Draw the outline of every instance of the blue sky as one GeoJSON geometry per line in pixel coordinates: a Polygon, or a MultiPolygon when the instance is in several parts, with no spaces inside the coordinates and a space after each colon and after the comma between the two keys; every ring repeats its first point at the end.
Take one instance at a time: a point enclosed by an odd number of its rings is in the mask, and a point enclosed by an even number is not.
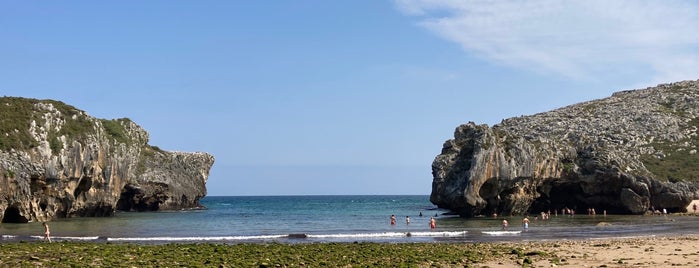
{"type": "Polygon", "coordinates": [[[458,125],[471,121],[493,125],[505,118],[542,112],[580,102],[606,97],[617,91],[647,87],[661,83],[699,79],[699,6],[693,1],[549,1],[363,0],[341,1],[306,0],[284,1],[0,1],[0,95],[62,100],[96,117],[110,119],[128,117],[150,132],[150,144],[167,150],[210,152],[216,159],[207,184],[209,195],[401,194],[429,194],[431,190],[431,162],[458,125]]]}

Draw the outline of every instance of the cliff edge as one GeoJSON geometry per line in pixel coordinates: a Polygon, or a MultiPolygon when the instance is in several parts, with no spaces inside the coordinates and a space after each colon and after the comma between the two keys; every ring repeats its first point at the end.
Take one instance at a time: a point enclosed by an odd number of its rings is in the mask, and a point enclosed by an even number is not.
{"type": "Polygon", "coordinates": [[[699,157],[697,153],[699,120],[699,81],[685,81],[637,90],[618,92],[607,98],[576,104],[544,113],[507,119],[491,127],[470,122],[456,128],[454,138],[445,142],[441,153],[435,159],[432,165],[433,182],[430,200],[439,207],[448,209],[464,217],[497,214],[511,215],[558,210],[568,208],[582,214],[593,207],[598,213],[605,209],[608,213],[629,214],[643,214],[650,210],[666,209],[670,212],[684,212],[691,201],[699,198],[699,157]]]}
{"type": "Polygon", "coordinates": [[[206,182],[215,157],[206,153],[168,152],[148,144],[148,133],[129,119],[106,120],[94,118],[82,111],[58,101],[8,97],[2,97],[0,101],[0,216],[1,222],[14,222],[45,221],[57,218],[89,216],[112,216],[116,210],[135,211],[174,210],[200,207],[199,200],[206,195],[206,182]]]}

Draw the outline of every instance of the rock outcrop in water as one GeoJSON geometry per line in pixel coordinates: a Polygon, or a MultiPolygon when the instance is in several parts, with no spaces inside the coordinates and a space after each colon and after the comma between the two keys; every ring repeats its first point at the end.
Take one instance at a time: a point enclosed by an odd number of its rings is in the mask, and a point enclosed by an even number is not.
{"type": "Polygon", "coordinates": [[[699,81],[685,81],[644,89],[619,92],[607,98],[577,104],[544,113],[507,119],[491,127],[471,122],[457,127],[454,138],[445,142],[441,154],[436,157],[432,165],[433,175],[431,202],[465,217],[496,213],[508,215],[568,208],[584,213],[588,208],[620,214],[642,214],[651,209],[666,209],[670,212],[684,212],[688,204],[699,197],[699,157],[697,153],[699,120],[699,81]]]}
{"type": "Polygon", "coordinates": [[[46,221],[56,218],[87,216],[112,216],[117,209],[128,211],[147,211],[184,209],[200,207],[199,200],[206,195],[206,182],[215,158],[207,153],[168,152],[148,144],[148,133],[129,119],[105,120],[89,116],[83,111],[57,101],[5,97],[0,99],[0,218],[4,222],[46,221]]]}

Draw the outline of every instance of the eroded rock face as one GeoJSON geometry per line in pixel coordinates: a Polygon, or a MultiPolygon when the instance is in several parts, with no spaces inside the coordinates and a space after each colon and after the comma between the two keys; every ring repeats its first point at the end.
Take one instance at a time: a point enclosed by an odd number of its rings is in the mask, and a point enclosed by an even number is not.
{"type": "Polygon", "coordinates": [[[440,207],[449,209],[465,217],[481,215],[535,213],[556,209],[569,208],[583,214],[589,207],[610,213],[641,214],[652,208],[659,209],[664,208],[671,212],[684,211],[691,200],[698,198],[699,164],[697,155],[699,119],[699,81],[686,81],[639,90],[619,92],[608,98],[582,103],[535,115],[507,119],[492,127],[470,123],[457,127],[454,138],[445,142],[441,153],[433,161],[433,183],[431,201],[440,207]]]}
{"type": "Polygon", "coordinates": [[[0,98],[0,111],[5,119],[0,119],[0,219],[4,222],[46,221],[56,218],[87,216],[112,216],[117,209],[132,211],[182,209],[199,207],[199,200],[206,195],[205,184],[214,161],[213,156],[203,153],[167,152],[148,144],[148,133],[128,119],[106,120],[94,118],[75,108],[56,101],[18,98],[0,98]]]}

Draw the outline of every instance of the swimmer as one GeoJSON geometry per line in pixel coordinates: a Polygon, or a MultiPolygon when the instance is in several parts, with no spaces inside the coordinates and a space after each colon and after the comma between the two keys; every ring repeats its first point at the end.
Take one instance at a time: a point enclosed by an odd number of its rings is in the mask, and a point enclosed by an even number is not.
{"type": "Polygon", "coordinates": [[[503,230],[507,230],[508,226],[508,221],[505,219],[503,219],[502,224],[502,228],[503,230]]]}

